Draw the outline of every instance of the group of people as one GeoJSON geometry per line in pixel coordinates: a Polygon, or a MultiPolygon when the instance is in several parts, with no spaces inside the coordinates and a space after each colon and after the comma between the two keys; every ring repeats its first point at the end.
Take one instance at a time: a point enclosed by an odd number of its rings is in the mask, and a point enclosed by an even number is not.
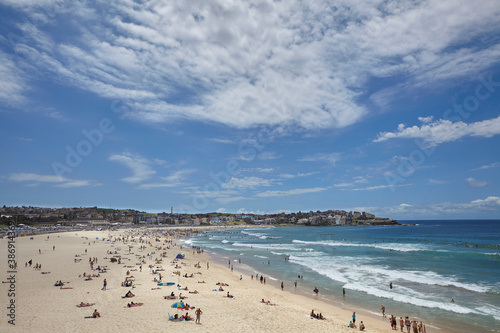
{"type": "MultiPolygon", "coordinates": [[[[426,328],[422,321],[418,322],[414,320],[415,321],[411,321],[407,315],[405,318],[401,317],[399,319],[400,332],[404,332],[405,327],[407,332],[408,333],[410,333],[413,329],[413,333],[426,333],[426,328]]],[[[397,330],[398,328],[398,321],[396,316],[392,315],[391,315],[389,319],[389,321],[392,330],[397,330]]],[[[383,304],[381,308],[383,318],[387,317],[385,313],[385,307],[383,304]]]]}
{"type": "Polygon", "coordinates": [[[325,320],[326,318],[321,314],[323,313],[317,313],[319,314],[314,313],[314,310],[312,310],[310,314],[311,317],[321,320],[325,320]]]}

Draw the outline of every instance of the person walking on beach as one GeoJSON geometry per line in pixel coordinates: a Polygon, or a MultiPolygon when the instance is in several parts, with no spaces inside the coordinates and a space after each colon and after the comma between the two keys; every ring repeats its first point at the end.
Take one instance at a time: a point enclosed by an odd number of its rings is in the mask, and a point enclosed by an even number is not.
{"type": "Polygon", "coordinates": [[[107,285],[107,281],[108,280],[104,279],[103,284],[103,286],[102,290],[106,290],[107,285]]]}
{"type": "Polygon", "coordinates": [[[284,288],[284,285],[282,280],[281,285],[281,290],[285,289],[284,288]]]}
{"type": "Polygon", "coordinates": [[[196,321],[194,321],[198,324],[200,324],[200,322],[201,314],[203,313],[199,307],[195,312],[196,316],[196,321]]]}
{"type": "Polygon", "coordinates": [[[383,318],[386,318],[385,310],[385,306],[383,305],[382,304],[381,309],[383,318]]]}

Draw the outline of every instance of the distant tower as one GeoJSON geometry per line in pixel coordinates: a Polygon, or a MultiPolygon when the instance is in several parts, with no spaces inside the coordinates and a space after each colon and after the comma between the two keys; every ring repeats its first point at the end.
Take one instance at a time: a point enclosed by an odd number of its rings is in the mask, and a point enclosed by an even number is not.
{"type": "Polygon", "coordinates": [[[171,207],[171,215],[173,215],[173,207],[171,207]]]}

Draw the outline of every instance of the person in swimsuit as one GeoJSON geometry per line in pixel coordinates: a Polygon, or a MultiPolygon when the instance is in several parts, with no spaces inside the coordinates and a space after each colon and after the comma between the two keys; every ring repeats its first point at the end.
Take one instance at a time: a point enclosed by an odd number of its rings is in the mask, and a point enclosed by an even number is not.
{"type": "Polygon", "coordinates": [[[407,329],[407,332],[410,333],[411,323],[411,322],[408,317],[405,317],[405,325],[407,329]]]}
{"type": "Polygon", "coordinates": [[[199,307],[195,312],[196,316],[196,323],[199,324],[200,324],[200,322],[201,314],[203,313],[199,307]]]}

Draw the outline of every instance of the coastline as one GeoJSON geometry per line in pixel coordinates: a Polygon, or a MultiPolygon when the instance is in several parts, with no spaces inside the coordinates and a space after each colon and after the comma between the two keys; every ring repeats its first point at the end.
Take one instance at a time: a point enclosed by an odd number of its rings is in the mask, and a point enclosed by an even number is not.
{"type": "MultiPolygon", "coordinates": [[[[364,321],[368,332],[387,332],[391,330],[388,322],[357,309],[337,307],[321,299],[315,299],[287,286],[281,291],[276,280],[265,285],[252,279],[236,266],[233,271],[217,263],[219,259],[210,257],[208,253],[196,253],[186,247],[171,247],[167,250],[164,236],[159,243],[152,230],[138,229],[127,230],[121,229],[116,231],[87,231],[33,236],[33,241],[28,237],[16,238],[18,267],[16,279],[16,329],[22,331],[70,331],[85,332],[99,327],[103,331],[130,332],[140,330],[159,332],[167,328],[194,332],[259,330],[264,331],[294,331],[347,332],[353,330],[346,327],[354,310],[357,315],[357,322],[364,321]],[[170,307],[172,302],[162,297],[173,291],[177,295],[181,292],[189,297],[186,301],[191,305],[202,309],[201,324],[190,322],[169,322],[168,314],[185,313],[170,307]],[[188,287],[190,291],[179,291],[175,286],[157,288],[148,265],[155,265],[155,259],[161,259],[163,281],[171,281],[188,287]],[[131,288],[120,287],[120,283],[125,279],[127,270],[135,277],[136,288],[132,290],[136,296],[132,301],[144,303],[142,307],[126,308],[128,300],[120,298],[131,288]],[[90,281],[84,281],[80,274],[97,274],[89,268],[88,258],[99,258],[96,264],[108,267],[108,271],[90,281]],[[180,272],[195,275],[194,279],[171,275],[176,269],[170,263],[178,252],[185,252],[186,256],[180,272]],[[135,242],[112,242],[107,236],[117,237],[127,232],[135,235],[135,242]],[[229,284],[226,290],[236,297],[227,299],[220,292],[214,292],[217,281],[229,284]],[[110,263],[108,251],[117,251],[123,260],[122,264],[110,263]],[[311,309],[322,313],[328,320],[319,320],[308,317],[311,309]],[[23,266],[30,259],[43,265],[41,270],[23,266]],[[57,279],[67,282],[70,290],[52,286],[57,279]],[[101,318],[84,319],[92,313],[94,307],[101,313],[101,318]],[[96,303],[92,308],[76,308],[80,302],[96,303]],[[140,272],[138,268],[139,259],[147,261],[140,272]],[[260,303],[262,298],[278,305],[272,306],[260,303]],[[110,290],[101,290],[104,277],[110,290]],[[149,243],[139,243],[140,237],[149,243]],[[189,294],[193,290],[197,290],[199,294],[189,294]],[[193,267],[200,261],[201,268],[193,267]],[[166,251],[166,258],[160,255],[166,251]],[[142,251],[139,246],[147,246],[142,251]],[[51,274],[40,274],[47,271],[51,274]]],[[[187,237],[187,228],[174,228],[166,231],[178,232],[177,237],[187,237]]],[[[11,328],[4,316],[0,324],[2,330],[11,328]]],[[[6,254],[6,239],[0,241],[2,255],[6,254]]],[[[2,284],[1,293],[7,294],[8,284],[2,284]]],[[[6,264],[2,261],[1,270],[6,272],[6,264]]],[[[180,240],[173,239],[173,243],[180,245],[180,240]]],[[[189,314],[194,317],[194,309],[189,314]]]]}

